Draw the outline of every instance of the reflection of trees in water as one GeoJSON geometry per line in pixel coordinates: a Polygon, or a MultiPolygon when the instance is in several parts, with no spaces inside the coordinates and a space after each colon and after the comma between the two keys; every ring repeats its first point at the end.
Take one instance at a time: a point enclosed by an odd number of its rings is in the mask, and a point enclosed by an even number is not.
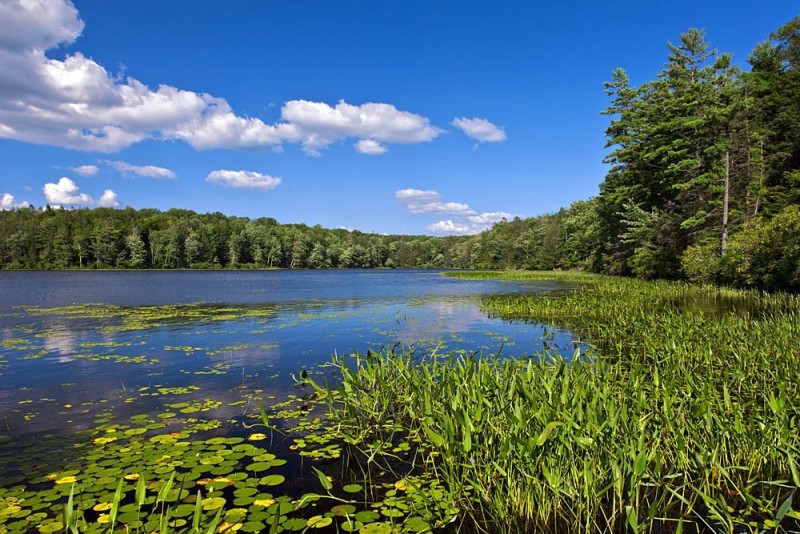
{"type": "Polygon", "coordinates": [[[362,298],[312,299],[266,304],[231,305],[222,303],[132,307],[126,306],[90,305],[30,309],[30,315],[19,317],[20,324],[34,322],[30,331],[9,333],[26,339],[43,353],[37,360],[21,361],[31,349],[11,351],[9,366],[15,368],[2,376],[10,392],[4,410],[13,420],[14,432],[59,431],[67,420],[72,428],[88,428],[97,409],[108,408],[118,417],[159,409],[173,393],[150,395],[160,387],[173,388],[200,387],[175,396],[183,400],[214,398],[224,402],[219,409],[226,419],[241,416],[240,409],[259,393],[246,397],[245,393],[259,390],[277,395],[291,391],[292,374],[328,361],[335,352],[343,353],[399,343],[411,346],[425,346],[445,342],[444,351],[459,350],[496,352],[508,337],[515,337],[529,354],[541,348],[535,340],[542,335],[535,325],[512,323],[488,316],[481,307],[479,295],[401,297],[391,295],[362,298]],[[26,419],[26,410],[12,411],[23,397],[33,401],[34,416],[26,419]],[[56,403],[40,403],[42,398],[56,399],[56,403]],[[63,405],[84,406],[79,409],[64,409],[63,405]]]}
{"type": "Polygon", "coordinates": [[[407,307],[402,310],[404,319],[400,324],[400,328],[395,331],[396,340],[406,345],[412,345],[420,341],[442,339],[452,334],[470,332],[476,324],[488,322],[486,313],[481,310],[477,300],[473,299],[436,300],[427,302],[415,307],[407,307]]]}

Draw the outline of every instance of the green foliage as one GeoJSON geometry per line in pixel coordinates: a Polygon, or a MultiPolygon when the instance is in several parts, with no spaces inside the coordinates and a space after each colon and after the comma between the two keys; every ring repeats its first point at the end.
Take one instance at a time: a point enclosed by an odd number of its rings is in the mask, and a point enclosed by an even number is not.
{"type": "Polygon", "coordinates": [[[750,58],[752,72],[744,73],[732,65],[730,54],[719,54],[710,48],[701,30],[691,29],[682,35],[678,44],[669,43],[668,61],[657,79],[632,88],[623,69],[616,69],[606,87],[612,102],[605,113],[613,119],[607,131],[608,144],[613,150],[605,160],[612,166],[601,188],[598,211],[605,259],[604,271],[619,274],[633,274],[643,278],[679,277],[682,271],[698,279],[712,280],[713,265],[707,264],[709,272],[701,272],[697,247],[714,241],[720,244],[766,210],[772,215],[800,201],[793,178],[800,164],[800,119],[796,102],[800,101],[800,17],[773,33],[770,41],[758,45],[750,58]]]}
{"type": "Polygon", "coordinates": [[[495,297],[485,301],[486,310],[504,317],[556,324],[584,334],[596,348],[588,354],[576,354],[569,363],[547,353],[533,360],[407,354],[388,351],[335,361],[344,383],[334,394],[321,390],[329,398],[332,422],[367,456],[370,445],[390,435],[418,437],[418,469],[434,474],[444,487],[441,499],[452,500],[461,511],[461,529],[491,532],[593,532],[687,530],[737,531],[796,529],[799,516],[795,496],[799,484],[800,429],[796,417],[800,392],[800,362],[790,357],[800,341],[798,298],[667,282],[644,282],[583,274],[512,271],[508,273],[478,273],[475,278],[554,279],[587,284],[585,289],[557,296],[495,297]]]}
{"type": "Polygon", "coordinates": [[[681,258],[681,267],[687,278],[691,281],[697,283],[713,283],[718,280],[721,266],[717,245],[692,245],[685,250],[681,258]]]}
{"type": "Polygon", "coordinates": [[[415,268],[472,266],[471,247],[462,246],[472,237],[389,236],[297,225],[281,225],[272,219],[251,219],[173,209],[165,212],[150,209],[138,210],[129,209],[46,210],[20,209],[0,212],[0,268],[13,269],[153,268],[162,269],[195,268],[379,268],[384,267],[415,268]]]}
{"type": "Polygon", "coordinates": [[[759,219],[755,220],[744,230],[734,237],[722,261],[722,277],[725,282],[736,286],[761,288],[773,290],[800,291],[800,206],[790,206],[769,220],[759,219]]]}

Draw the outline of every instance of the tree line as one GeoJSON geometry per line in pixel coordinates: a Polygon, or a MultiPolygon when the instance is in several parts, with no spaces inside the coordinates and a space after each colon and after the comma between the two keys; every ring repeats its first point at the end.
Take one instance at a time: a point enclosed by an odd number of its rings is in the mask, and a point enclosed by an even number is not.
{"type": "Polygon", "coordinates": [[[67,210],[46,207],[41,210],[29,208],[0,212],[0,265],[8,269],[58,269],[149,268],[168,269],[191,268],[201,269],[216,268],[387,268],[448,267],[462,262],[453,255],[460,253],[457,244],[462,238],[438,238],[427,236],[388,236],[341,229],[333,230],[299,224],[279,224],[275,219],[226,216],[220,213],[199,214],[189,210],[173,209],[164,212],[153,209],[118,209],[106,208],[67,210]]]}
{"type": "Polygon", "coordinates": [[[678,44],[669,43],[667,62],[656,79],[634,87],[623,69],[615,70],[605,88],[611,102],[605,112],[611,119],[606,134],[610,169],[594,199],[573,203],[568,209],[531,219],[501,222],[474,241],[493,244],[496,258],[480,267],[581,268],[603,273],[651,278],[685,279],[775,290],[800,291],[800,17],[795,18],[755,46],[748,59],[749,71],[734,66],[731,55],[711,50],[702,30],[692,29],[680,36],[678,44]]]}
{"type": "Polygon", "coordinates": [[[21,269],[120,268],[484,268],[580,269],[646,278],[679,278],[769,289],[800,290],[800,16],[780,28],[751,51],[747,72],[734,65],[731,55],[712,50],[701,30],[692,29],[680,36],[678,44],[669,43],[666,65],[653,80],[634,87],[623,69],[616,69],[606,87],[610,124],[606,132],[609,170],[596,197],[543,216],[503,221],[479,235],[446,237],[382,235],[293,224],[283,225],[270,218],[251,219],[173,209],[165,212],[151,209],[38,210],[31,208],[0,212],[0,267],[21,269]]]}

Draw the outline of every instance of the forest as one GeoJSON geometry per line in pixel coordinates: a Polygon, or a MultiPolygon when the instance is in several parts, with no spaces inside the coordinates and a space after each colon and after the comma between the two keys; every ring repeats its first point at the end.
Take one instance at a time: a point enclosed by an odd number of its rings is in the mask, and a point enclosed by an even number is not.
{"type": "Polygon", "coordinates": [[[730,54],[717,52],[706,41],[703,30],[691,29],[669,46],[666,62],[656,79],[634,87],[622,67],[614,71],[605,88],[609,98],[606,138],[608,171],[595,198],[578,201],[554,213],[502,222],[478,235],[445,237],[382,235],[277,222],[271,218],[254,219],[173,209],[163,212],[153,209],[83,209],[23,208],[0,212],[0,266],[5,269],[201,268],[384,268],[577,269],[649,279],[683,279],[773,290],[800,291],[800,17],[796,17],[756,45],[747,59],[748,70],[736,66],[730,54]]]}

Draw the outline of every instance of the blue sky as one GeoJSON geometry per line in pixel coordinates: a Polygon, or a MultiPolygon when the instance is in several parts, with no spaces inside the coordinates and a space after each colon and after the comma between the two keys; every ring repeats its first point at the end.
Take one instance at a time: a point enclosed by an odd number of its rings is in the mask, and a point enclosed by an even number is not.
{"type": "Polygon", "coordinates": [[[608,119],[599,113],[609,104],[602,87],[615,67],[624,67],[636,85],[654,78],[667,59],[667,45],[690,27],[703,27],[713,48],[734,53],[734,62],[744,67],[753,46],[799,13],[797,1],[622,2],[366,1],[206,1],[0,0],[0,208],[26,205],[173,207],[372,232],[445,235],[477,232],[503,217],[540,215],[596,195],[604,174],[604,132],[608,119]]]}

